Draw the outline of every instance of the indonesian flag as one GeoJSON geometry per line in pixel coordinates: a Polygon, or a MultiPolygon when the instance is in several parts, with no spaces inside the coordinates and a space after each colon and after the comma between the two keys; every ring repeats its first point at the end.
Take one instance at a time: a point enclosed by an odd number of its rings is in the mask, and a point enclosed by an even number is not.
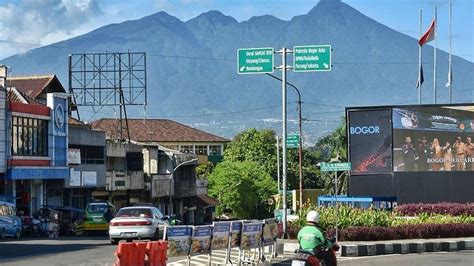
{"type": "Polygon", "coordinates": [[[435,36],[435,21],[434,18],[429,28],[422,36],[419,40],[419,46],[423,46],[424,44],[429,42],[433,40],[435,36]]]}

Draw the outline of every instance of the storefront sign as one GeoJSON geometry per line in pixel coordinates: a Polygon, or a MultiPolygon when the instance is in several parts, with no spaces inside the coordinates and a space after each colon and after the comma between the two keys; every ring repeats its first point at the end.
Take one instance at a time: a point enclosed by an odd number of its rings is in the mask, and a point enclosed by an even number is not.
{"type": "Polygon", "coordinates": [[[80,149],[69,148],[68,151],[68,164],[81,164],[81,156],[80,149]]]}

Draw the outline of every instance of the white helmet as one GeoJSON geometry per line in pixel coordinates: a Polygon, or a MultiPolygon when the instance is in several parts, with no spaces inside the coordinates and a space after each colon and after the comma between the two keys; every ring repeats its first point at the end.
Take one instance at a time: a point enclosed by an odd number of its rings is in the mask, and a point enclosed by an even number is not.
{"type": "Polygon", "coordinates": [[[306,217],[306,221],[308,222],[319,223],[320,216],[318,212],[316,211],[309,211],[306,217]]]}

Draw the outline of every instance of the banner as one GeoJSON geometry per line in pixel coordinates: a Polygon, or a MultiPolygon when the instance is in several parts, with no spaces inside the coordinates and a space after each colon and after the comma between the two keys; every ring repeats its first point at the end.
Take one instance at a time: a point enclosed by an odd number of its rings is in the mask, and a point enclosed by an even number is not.
{"type": "Polygon", "coordinates": [[[349,150],[349,159],[352,165],[351,175],[380,174],[390,174],[392,171],[392,160],[391,109],[366,109],[362,110],[356,109],[347,111],[348,123],[347,128],[348,132],[349,150]]]}
{"type": "Polygon", "coordinates": [[[263,246],[271,245],[275,243],[276,243],[278,235],[278,225],[276,219],[266,219],[265,221],[264,219],[263,230],[263,246]]]}
{"type": "Polygon", "coordinates": [[[242,225],[242,221],[235,221],[231,222],[231,240],[230,246],[231,248],[238,247],[240,246],[241,236],[242,225]]]}
{"type": "Polygon", "coordinates": [[[192,226],[173,226],[171,227],[165,227],[165,236],[168,242],[168,249],[170,257],[182,256],[186,256],[189,254],[191,246],[192,226]]]}
{"type": "Polygon", "coordinates": [[[229,236],[231,223],[229,222],[214,222],[213,225],[212,242],[211,246],[213,251],[214,250],[223,249],[227,249],[229,245],[229,236]]]}
{"type": "Polygon", "coordinates": [[[194,226],[193,228],[192,239],[191,254],[189,255],[210,254],[212,231],[212,226],[206,226],[208,225],[204,226],[194,226]]]}
{"type": "Polygon", "coordinates": [[[262,234],[262,223],[243,223],[242,228],[240,247],[242,250],[246,250],[258,248],[261,246],[262,234]]]}
{"type": "Polygon", "coordinates": [[[393,108],[393,152],[394,160],[393,171],[398,172],[423,171],[474,171],[474,145],[472,141],[474,137],[474,106],[419,106],[415,107],[393,108]]]}

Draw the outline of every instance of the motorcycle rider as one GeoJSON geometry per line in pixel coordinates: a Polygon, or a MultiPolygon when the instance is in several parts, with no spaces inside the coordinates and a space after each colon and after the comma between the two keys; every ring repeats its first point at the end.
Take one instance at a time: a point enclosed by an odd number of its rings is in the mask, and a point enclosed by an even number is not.
{"type": "Polygon", "coordinates": [[[326,263],[326,265],[336,265],[336,261],[334,259],[331,248],[332,248],[334,243],[326,239],[322,231],[318,226],[319,221],[320,217],[317,211],[313,210],[307,213],[306,220],[307,224],[299,232],[297,238],[301,249],[311,252],[320,260],[324,260],[326,263]]]}

